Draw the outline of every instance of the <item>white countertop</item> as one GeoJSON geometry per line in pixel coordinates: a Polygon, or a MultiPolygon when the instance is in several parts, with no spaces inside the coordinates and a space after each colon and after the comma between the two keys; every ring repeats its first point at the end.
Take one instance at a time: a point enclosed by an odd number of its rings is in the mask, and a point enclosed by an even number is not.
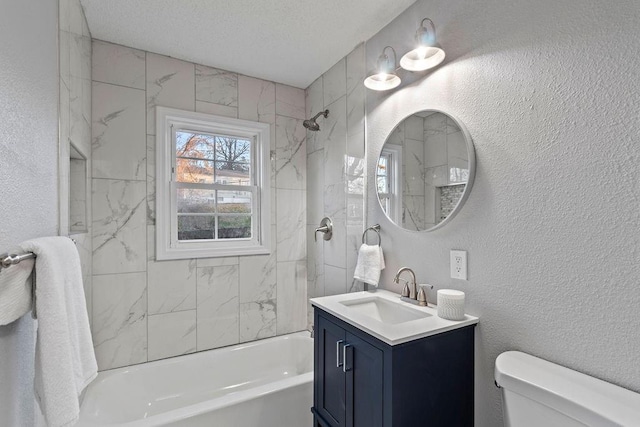
{"type": "Polygon", "coordinates": [[[431,304],[427,307],[423,307],[400,300],[399,295],[383,289],[377,289],[373,291],[367,291],[321,297],[311,299],[311,304],[331,314],[357,328],[362,330],[392,346],[425,337],[456,329],[478,323],[479,318],[465,314],[465,319],[460,321],[453,321],[440,318],[437,314],[437,306],[431,304]],[[416,310],[429,314],[429,317],[409,321],[397,324],[384,323],[372,317],[356,312],[343,303],[369,297],[378,297],[401,305],[409,309],[416,310]]]}

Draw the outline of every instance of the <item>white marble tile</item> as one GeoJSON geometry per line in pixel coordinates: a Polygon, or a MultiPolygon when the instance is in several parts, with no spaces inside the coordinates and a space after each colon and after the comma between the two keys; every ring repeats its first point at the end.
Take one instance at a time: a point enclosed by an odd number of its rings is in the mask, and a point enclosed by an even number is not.
{"type": "Polygon", "coordinates": [[[233,257],[228,257],[206,258],[199,258],[196,260],[198,268],[207,267],[217,267],[224,266],[239,265],[239,259],[238,255],[233,257]]]}
{"type": "MultiPolygon", "coordinates": [[[[307,273],[308,295],[309,298],[324,296],[324,252],[323,247],[325,242],[319,235],[317,241],[311,238],[307,239],[307,273]]],[[[307,235],[310,236],[314,234],[317,225],[307,225],[307,235]]]]}
{"type": "Polygon", "coordinates": [[[307,323],[307,286],[306,261],[287,262],[279,262],[278,267],[277,306],[279,307],[277,315],[277,334],[284,334],[304,330],[307,323]]]}
{"type": "Polygon", "coordinates": [[[238,343],[239,339],[239,277],[237,264],[230,266],[197,268],[197,346],[199,351],[238,343]]]}
{"type": "Polygon", "coordinates": [[[403,171],[403,195],[424,195],[425,180],[424,163],[424,142],[406,138],[405,143],[403,157],[404,164],[403,171]]]}
{"type": "Polygon", "coordinates": [[[195,111],[197,112],[209,114],[226,117],[234,118],[238,118],[238,108],[220,104],[216,104],[202,101],[196,101],[196,107],[195,111]]]}
{"type": "MultiPolygon", "coordinates": [[[[365,127],[365,88],[363,84],[365,77],[364,44],[360,44],[347,56],[346,69],[346,74],[347,96],[346,100],[347,106],[347,134],[351,140],[353,135],[364,135],[365,127]]],[[[348,154],[363,157],[364,145],[364,138],[361,145],[353,146],[349,144],[348,154]]]]}
{"type": "MultiPolygon", "coordinates": [[[[325,296],[335,295],[345,293],[347,292],[347,284],[346,269],[332,266],[326,264],[324,269],[325,279],[325,296]]],[[[349,277],[349,283],[351,280],[349,277]]]]}
{"type": "MultiPolygon", "coordinates": [[[[84,233],[88,230],[87,215],[88,208],[87,203],[87,186],[88,182],[87,175],[87,163],[85,159],[70,158],[69,163],[69,170],[70,174],[69,179],[70,184],[69,188],[68,221],[68,233],[84,233]]],[[[62,203],[60,207],[62,211],[62,203]]],[[[68,234],[63,232],[60,234],[68,234]]]]}
{"type": "Polygon", "coordinates": [[[449,134],[453,133],[458,132],[462,129],[456,124],[454,120],[449,117],[446,117],[446,125],[445,123],[446,129],[446,133],[449,134]]]}
{"type": "Polygon", "coordinates": [[[64,31],[66,32],[70,31],[70,10],[71,8],[70,3],[77,0],[59,0],[58,7],[59,12],[58,19],[58,26],[60,31],[64,31]]]}
{"type": "Polygon", "coordinates": [[[325,107],[327,106],[346,94],[346,59],[344,58],[339,61],[323,75],[323,94],[325,107]]]}
{"type": "Polygon", "coordinates": [[[307,160],[307,224],[318,226],[322,218],[325,216],[324,211],[324,156],[323,149],[309,154],[308,153],[307,160]]]}
{"type": "Polygon", "coordinates": [[[238,78],[238,118],[266,123],[275,123],[276,108],[275,103],[276,92],[275,83],[259,79],[240,75],[238,78]]]}
{"type": "Polygon", "coordinates": [[[59,72],[61,80],[69,87],[70,67],[71,41],[71,35],[69,32],[60,30],[59,33],[59,72]]]}
{"type": "Polygon", "coordinates": [[[156,164],[155,160],[156,154],[156,141],[154,135],[147,135],[146,139],[146,212],[147,224],[151,225],[155,225],[156,199],[156,184],[155,180],[156,170],[156,164]]]}
{"type": "Polygon", "coordinates": [[[240,342],[244,342],[271,337],[276,335],[276,298],[270,300],[245,303],[240,304],[240,314],[239,318],[240,324],[240,342]]]}
{"type": "Polygon", "coordinates": [[[346,222],[346,186],[344,182],[340,182],[335,184],[325,184],[324,193],[324,207],[323,209],[324,215],[331,217],[335,221],[346,222]]]}
{"type": "Polygon", "coordinates": [[[313,116],[324,109],[323,84],[323,80],[322,76],[314,81],[305,91],[305,118],[309,118],[313,116]]]}
{"type": "Polygon", "coordinates": [[[443,114],[438,113],[434,113],[426,117],[424,121],[424,125],[425,135],[429,136],[437,134],[442,134],[446,133],[447,117],[443,114]]]}
{"type": "Polygon", "coordinates": [[[363,82],[366,76],[365,61],[365,48],[364,43],[361,43],[353,49],[346,57],[346,92],[348,96],[352,95],[354,91],[364,87],[363,82]]]}
{"type": "Polygon", "coordinates": [[[238,74],[197,64],[195,64],[195,92],[196,100],[202,101],[234,107],[238,107],[238,74]]]}
{"type": "Polygon", "coordinates": [[[346,148],[346,99],[343,97],[327,107],[330,111],[329,116],[321,126],[320,136],[323,140],[324,149],[325,175],[325,184],[331,184],[344,182],[346,148]]]}
{"type": "Polygon", "coordinates": [[[428,168],[425,171],[425,181],[428,186],[442,186],[447,184],[448,179],[448,167],[445,165],[436,167],[428,168]]]}
{"type": "Polygon", "coordinates": [[[147,225],[147,261],[156,261],[155,252],[155,225],[147,225]]]}
{"type": "Polygon", "coordinates": [[[146,188],[145,181],[132,181],[93,179],[92,201],[93,267],[93,274],[123,273],[123,272],[146,271],[146,243],[145,198],[146,188]]]}
{"type": "Polygon", "coordinates": [[[427,186],[425,190],[424,211],[424,221],[423,225],[425,229],[430,228],[430,224],[435,225],[437,217],[440,211],[440,204],[438,198],[441,192],[433,186],[427,186]]]}
{"type": "Polygon", "coordinates": [[[302,120],[281,116],[276,116],[276,188],[295,189],[305,190],[306,186],[306,131],[302,124],[302,120]]]}
{"type": "Polygon", "coordinates": [[[91,41],[89,37],[86,37],[79,34],[70,33],[69,42],[70,42],[69,71],[70,76],[91,80],[91,41]]]}
{"type": "Polygon", "coordinates": [[[413,115],[406,118],[404,122],[405,132],[405,137],[409,139],[418,140],[423,141],[424,137],[424,118],[417,116],[413,115]]]}
{"type": "Polygon", "coordinates": [[[154,315],[150,315],[148,319],[148,360],[151,361],[159,359],[192,353],[196,351],[196,310],[188,310],[179,312],[154,315]]]}
{"type": "Polygon", "coordinates": [[[145,79],[146,57],[144,51],[110,43],[98,40],[94,40],[92,45],[93,49],[92,58],[92,80],[100,82],[107,83],[139,89],[145,90],[146,81],[145,79]]]}
{"type": "Polygon", "coordinates": [[[89,122],[91,119],[91,81],[73,76],[70,77],[69,106],[69,138],[78,149],[89,158],[91,153],[92,138],[91,137],[91,126],[89,122]]]}
{"type": "Polygon", "coordinates": [[[467,169],[469,168],[466,142],[461,131],[460,131],[447,134],[447,162],[449,167],[455,167],[463,169],[467,169]]]}
{"type": "Polygon", "coordinates": [[[156,54],[146,53],[146,60],[147,67],[146,72],[147,134],[155,135],[155,106],[162,106],[194,111],[195,107],[195,64],[156,54]]]}
{"type": "Polygon", "coordinates": [[[196,259],[192,260],[186,260],[151,262],[147,263],[148,297],[148,312],[150,315],[196,309],[196,259]]]}
{"type": "Polygon", "coordinates": [[[239,300],[241,304],[250,302],[274,300],[276,292],[276,282],[277,278],[276,269],[276,253],[268,255],[248,256],[241,257],[239,261],[239,300]]]}
{"type": "Polygon", "coordinates": [[[79,255],[82,273],[83,287],[89,321],[91,326],[93,322],[93,310],[92,293],[93,289],[92,282],[91,257],[91,237],[89,233],[83,233],[79,234],[74,234],[73,238],[76,242],[76,246],[79,255]]]}
{"type": "Polygon", "coordinates": [[[100,178],[146,180],[146,137],[144,128],[145,112],[145,96],[144,91],[107,84],[94,82],[93,86],[92,131],[92,144],[93,178],[100,178]]]}
{"type": "Polygon", "coordinates": [[[83,27],[84,15],[81,4],[79,0],[72,0],[67,3],[69,8],[68,19],[69,31],[76,34],[81,35],[83,34],[83,27]]]}
{"type": "Polygon", "coordinates": [[[304,90],[290,86],[277,83],[276,86],[276,114],[283,116],[300,119],[305,119],[305,95],[304,90]]]}
{"type": "Polygon", "coordinates": [[[143,271],[138,273],[101,275],[93,277],[93,338],[96,357],[100,371],[147,361],[147,316],[146,275],[143,271]]]}
{"type": "Polygon", "coordinates": [[[414,231],[423,230],[425,227],[425,215],[424,211],[425,207],[425,201],[424,196],[405,196],[403,199],[403,228],[414,231]]]}
{"type": "Polygon", "coordinates": [[[364,290],[363,282],[354,279],[355,268],[357,263],[358,251],[362,243],[362,225],[347,225],[346,248],[346,276],[348,288],[348,292],[356,292],[364,290]]]}
{"type": "Polygon", "coordinates": [[[324,241],[323,248],[325,265],[330,265],[335,267],[346,268],[346,226],[344,218],[338,219],[332,217],[333,221],[333,227],[334,237],[328,241],[324,241]]]}
{"type": "Polygon", "coordinates": [[[425,167],[433,167],[447,164],[447,144],[446,140],[447,136],[442,133],[435,133],[427,136],[424,147],[425,152],[424,155],[424,159],[425,167]]]}
{"type": "Polygon", "coordinates": [[[306,246],[305,226],[306,220],[306,199],[304,190],[295,190],[277,189],[277,199],[278,203],[276,229],[277,253],[277,262],[301,260],[305,258],[306,246]]]}

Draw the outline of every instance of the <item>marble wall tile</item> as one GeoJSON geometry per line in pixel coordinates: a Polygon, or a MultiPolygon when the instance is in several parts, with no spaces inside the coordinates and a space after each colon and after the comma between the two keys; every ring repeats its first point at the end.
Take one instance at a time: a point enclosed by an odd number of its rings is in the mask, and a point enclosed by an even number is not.
{"type": "Polygon", "coordinates": [[[277,244],[277,262],[305,260],[306,244],[305,228],[306,229],[305,191],[301,190],[295,190],[277,189],[277,198],[278,204],[276,228],[277,228],[276,240],[277,244]]]}
{"type": "Polygon", "coordinates": [[[440,192],[436,187],[432,186],[426,186],[425,190],[424,211],[424,227],[429,228],[431,223],[433,226],[437,221],[438,212],[440,211],[440,204],[438,203],[438,199],[440,192]]]}
{"type": "Polygon", "coordinates": [[[404,143],[404,123],[400,123],[390,134],[385,142],[385,144],[389,144],[398,145],[402,146],[404,143]]]}
{"type": "Polygon", "coordinates": [[[424,149],[425,150],[424,159],[425,167],[433,167],[447,164],[447,144],[446,140],[447,136],[442,133],[435,133],[427,136],[425,140],[424,149]]]}
{"type": "Polygon", "coordinates": [[[92,144],[93,178],[100,178],[146,180],[146,140],[144,128],[145,112],[145,96],[144,91],[107,84],[94,82],[93,86],[92,131],[92,144]]]}
{"type": "Polygon", "coordinates": [[[460,131],[447,134],[447,163],[450,168],[468,169],[469,168],[466,142],[464,136],[461,131],[460,131]]]}
{"type": "Polygon", "coordinates": [[[330,265],[325,265],[324,269],[325,281],[325,296],[341,294],[346,293],[348,288],[347,285],[346,269],[344,268],[335,267],[330,265]]]}
{"type": "Polygon", "coordinates": [[[146,216],[147,224],[151,225],[155,225],[156,197],[156,184],[155,180],[156,172],[156,140],[154,135],[147,135],[146,138],[146,216]]]}
{"type": "Polygon", "coordinates": [[[148,316],[148,360],[151,361],[159,359],[192,353],[196,351],[196,310],[189,310],[172,313],[153,315],[148,316]]]}
{"type": "Polygon", "coordinates": [[[230,266],[239,264],[239,259],[238,255],[233,257],[229,257],[207,258],[200,258],[196,260],[197,266],[198,268],[207,267],[211,267],[230,266]]]}
{"type": "Polygon", "coordinates": [[[146,58],[147,67],[146,72],[147,134],[155,135],[155,106],[171,107],[191,111],[195,110],[195,71],[194,64],[157,54],[147,53],[146,58]]]}
{"type": "MultiPolygon", "coordinates": [[[[319,234],[317,242],[311,238],[307,239],[307,272],[308,294],[309,298],[324,296],[324,252],[323,247],[325,242],[319,234]]],[[[307,225],[307,235],[310,236],[314,234],[317,225],[307,225]]]]}
{"type": "Polygon", "coordinates": [[[155,252],[155,225],[147,225],[147,261],[156,261],[155,252]]]}
{"type": "Polygon", "coordinates": [[[58,23],[59,31],[70,32],[70,14],[71,4],[72,0],[59,0],[59,5],[58,10],[59,8],[58,23]]]}
{"type": "MultiPolygon", "coordinates": [[[[346,247],[346,277],[348,288],[348,292],[356,292],[364,290],[364,283],[354,279],[355,267],[356,267],[359,248],[362,244],[362,230],[363,226],[359,224],[347,226],[346,247]]],[[[376,241],[376,236],[370,236],[368,241],[374,245],[376,241]]]]}
{"type": "Polygon", "coordinates": [[[447,119],[446,115],[440,114],[431,114],[425,118],[424,123],[424,129],[427,136],[429,136],[437,134],[446,133],[447,119]]]}
{"type": "Polygon", "coordinates": [[[365,88],[363,84],[365,77],[364,54],[364,45],[361,44],[347,56],[346,62],[347,108],[347,134],[352,142],[348,144],[348,154],[353,156],[364,157],[365,105],[365,88]],[[362,135],[362,140],[351,138],[356,135],[362,135]]]}
{"type": "Polygon", "coordinates": [[[69,139],[87,158],[90,157],[92,141],[91,134],[91,125],[89,124],[91,119],[91,81],[70,75],[69,101],[69,139]]]}
{"type": "Polygon", "coordinates": [[[282,334],[304,330],[307,324],[307,287],[306,260],[291,262],[278,262],[278,268],[277,305],[279,308],[277,318],[277,333],[282,334]]]}
{"type": "Polygon", "coordinates": [[[238,107],[238,74],[214,68],[196,64],[195,67],[195,92],[196,100],[229,106],[230,107],[238,107]]]}
{"type": "Polygon", "coordinates": [[[197,268],[197,347],[198,351],[239,343],[239,277],[237,264],[229,266],[197,268]]]}
{"type": "Polygon", "coordinates": [[[403,195],[424,195],[425,180],[424,151],[424,144],[422,140],[419,141],[406,138],[405,143],[403,157],[404,164],[403,171],[403,195]]]}
{"type": "MultiPolygon", "coordinates": [[[[364,43],[361,43],[352,50],[346,57],[346,93],[349,97],[357,90],[364,87],[363,82],[366,76],[365,61],[365,48],[364,43]]],[[[361,105],[364,107],[364,100],[361,105]]]]}
{"type": "Polygon", "coordinates": [[[188,310],[196,308],[196,259],[191,260],[185,260],[154,262],[148,262],[147,267],[148,291],[148,312],[150,315],[188,310]]]}
{"type": "Polygon", "coordinates": [[[76,240],[76,247],[78,251],[81,265],[83,282],[83,288],[86,302],[89,321],[91,326],[93,322],[93,312],[92,293],[93,289],[92,282],[91,259],[91,235],[88,233],[83,233],[79,234],[74,234],[72,239],[76,240]]]}
{"type": "Polygon", "coordinates": [[[275,123],[276,108],[275,101],[276,93],[275,84],[272,82],[241,75],[238,78],[238,118],[266,123],[275,123]]]}
{"type": "Polygon", "coordinates": [[[346,268],[346,237],[347,233],[345,219],[344,218],[336,218],[332,217],[333,221],[333,228],[334,236],[338,237],[324,242],[323,246],[324,256],[324,264],[342,268],[346,268]]]}
{"type": "Polygon", "coordinates": [[[420,117],[416,116],[410,116],[404,121],[405,133],[405,137],[409,139],[418,140],[423,141],[424,137],[424,119],[420,117]]]}
{"type": "Polygon", "coordinates": [[[314,81],[305,91],[305,118],[309,118],[313,116],[319,112],[324,110],[323,81],[322,75],[314,81]]]}
{"type": "Polygon", "coordinates": [[[346,94],[346,59],[344,58],[339,61],[323,75],[323,94],[325,107],[327,106],[346,94]]]}
{"type": "Polygon", "coordinates": [[[343,97],[327,107],[330,111],[329,117],[325,121],[320,131],[324,146],[325,178],[325,184],[344,183],[346,146],[346,97],[343,97]]]}
{"type": "Polygon", "coordinates": [[[307,224],[318,226],[321,220],[325,216],[324,203],[324,153],[322,149],[308,154],[307,159],[306,171],[307,175],[307,224]]]}
{"type": "Polygon", "coordinates": [[[424,196],[405,196],[403,199],[403,228],[414,231],[423,230],[425,226],[425,215],[424,211],[425,207],[425,201],[424,196]]]}
{"type": "Polygon", "coordinates": [[[146,183],[142,181],[131,181],[94,179],[92,194],[93,274],[99,274],[118,273],[140,271],[146,271],[146,234],[145,203],[146,183]]]}
{"type": "Polygon", "coordinates": [[[69,80],[70,74],[70,66],[71,44],[71,34],[67,31],[60,30],[59,33],[59,76],[62,81],[68,88],[70,84],[69,80]]]}
{"type": "Polygon", "coordinates": [[[84,36],[80,33],[75,33],[71,32],[69,39],[70,45],[69,70],[70,76],[86,79],[91,79],[91,41],[89,37],[84,36]]]}
{"type": "Polygon", "coordinates": [[[306,186],[306,131],[302,124],[302,120],[277,115],[276,118],[276,139],[275,143],[276,151],[276,188],[293,189],[305,190],[306,186]]]}
{"type": "Polygon", "coordinates": [[[428,186],[442,186],[447,184],[448,179],[448,169],[446,165],[442,166],[427,168],[425,170],[425,181],[428,186]]]}
{"type": "Polygon", "coordinates": [[[276,299],[274,298],[269,300],[245,303],[240,304],[240,314],[239,318],[240,324],[240,342],[244,342],[276,336],[276,320],[277,314],[276,303],[276,299]]]}
{"type": "Polygon", "coordinates": [[[85,19],[84,15],[80,1],[72,0],[65,5],[69,8],[68,13],[68,31],[79,35],[83,35],[83,23],[85,19]]]}
{"type": "Polygon", "coordinates": [[[239,300],[241,304],[256,301],[263,301],[274,300],[276,293],[276,283],[277,279],[276,266],[276,253],[268,255],[248,256],[240,257],[239,264],[239,300]]]}
{"type": "Polygon", "coordinates": [[[220,104],[216,104],[202,101],[196,101],[196,106],[195,111],[197,112],[215,115],[225,117],[238,118],[238,107],[232,107],[220,104]]]}
{"type": "Polygon", "coordinates": [[[107,83],[144,90],[146,83],[145,74],[146,62],[146,55],[144,51],[110,43],[98,40],[93,40],[92,69],[92,80],[100,82],[107,83]]]}
{"type": "Polygon", "coordinates": [[[147,321],[146,308],[147,304],[146,285],[146,275],[143,271],[138,273],[116,274],[93,276],[93,339],[97,362],[100,370],[110,369],[147,361],[147,321]]]}
{"type": "Polygon", "coordinates": [[[453,133],[458,132],[462,129],[456,124],[454,120],[449,117],[446,117],[446,123],[445,125],[446,133],[449,134],[453,133]]]}
{"type": "Polygon", "coordinates": [[[276,114],[283,116],[305,120],[305,95],[304,90],[290,86],[278,83],[276,86],[276,114]]]}

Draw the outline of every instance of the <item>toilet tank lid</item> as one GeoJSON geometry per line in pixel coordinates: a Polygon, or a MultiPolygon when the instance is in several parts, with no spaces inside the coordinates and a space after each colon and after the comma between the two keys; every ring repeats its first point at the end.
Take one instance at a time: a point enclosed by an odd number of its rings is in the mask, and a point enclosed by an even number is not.
{"type": "Polygon", "coordinates": [[[495,364],[495,380],[499,386],[550,407],[587,425],[610,426],[632,426],[640,424],[640,395],[629,390],[527,354],[515,351],[509,351],[499,355],[495,364]]]}

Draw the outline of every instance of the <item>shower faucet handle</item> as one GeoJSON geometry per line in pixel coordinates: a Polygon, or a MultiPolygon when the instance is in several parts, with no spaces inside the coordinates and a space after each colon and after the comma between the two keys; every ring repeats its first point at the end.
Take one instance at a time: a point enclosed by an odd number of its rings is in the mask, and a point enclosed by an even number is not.
{"type": "Polygon", "coordinates": [[[317,242],[317,233],[320,232],[324,234],[323,239],[327,241],[332,238],[333,229],[332,220],[328,217],[324,217],[321,221],[320,226],[315,229],[314,237],[314,241],[317,242]]]}

